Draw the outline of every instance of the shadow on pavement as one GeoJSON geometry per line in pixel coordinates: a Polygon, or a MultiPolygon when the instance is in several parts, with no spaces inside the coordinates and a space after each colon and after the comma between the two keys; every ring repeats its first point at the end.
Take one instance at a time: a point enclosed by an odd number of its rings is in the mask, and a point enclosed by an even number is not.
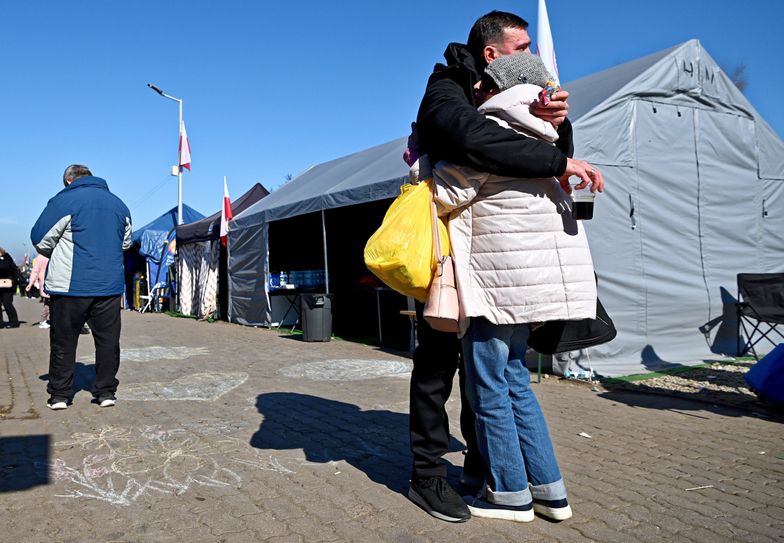
{"type": "MultiPolygon", "coordinates": [[[[92,392],[92,387],[96,377],[95,364],[85,364],[77,361],[74,368],[73,381],[73,393],[74,395],[83,390],[88,392],[92,392]]],[[[49,373],[38,376],[40,380],[49,382],[49,373]]]]}
{"type": "Polygon", "coordinates": [[[0,437],[0,493],[17,491],[29,489],[36,486],[49,484],[48,470],[40,468],[49,464],[50,452],[50,435],[27,435],[25,436],[8,436],[0,437]]]}
{"type": "Polygon", "coordinates": [[[766,405],[755,399],[745,399],[749,397],[738,398],[739,394],[734,392],[714,391],[707,393],[697,392],[693,393],[672,391],[641,384],[634,385],[612,385],[610,389],[600,394],[601,398],[635,407],[653,409],[683,411],[707,411],[725,416],[740,417],[754,417],[777,422],[784,423],[784,412],[766,405]]]}
{"type": "MultiPolygon", "coordinates": [[[[381,410],[363,411],[356,405],[314,396],[295,393],[278,392],[258,395],[256,405],[259,412],[264,417],[259,429],[249,441],[252,446],[261,449],[285,450],[302,449],[308,461],[322,463],[342,460],[362,471],[372,480],[404,495],[407,491],[411,468],[407,414],[381,410]]],[[[453,437],[450,450],[462,450],[464,445],[453,437]]]]}

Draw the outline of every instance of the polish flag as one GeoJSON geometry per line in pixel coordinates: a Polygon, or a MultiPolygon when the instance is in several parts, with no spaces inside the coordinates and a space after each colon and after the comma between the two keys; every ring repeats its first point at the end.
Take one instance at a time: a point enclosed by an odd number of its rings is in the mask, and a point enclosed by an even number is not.
{"type": "Polygon", "coordinates": [[[224,175],[224,192],[223,205],[221,209],[220,236],[221,243],[224,247],[227,246],[228,226],[228,221],[232,219],[233,217],[231,206],[231,202],[229,196],[226,177],[224,175]]]}
{"type": "Polygon", "coordinates": [[[180,125],[179,154],[179,165],[180,169],[185,168],[190,171],[191,158],[190,147],[185,127],[184,120],[180,125]]]}
{"type": "Polygon", "coordinates": [[[560,85],[553,40],[549,22],[545,0],[539,0],[538,5],[537,30],[537,52],[547,69],[554,78],[557,85],[560,85]]]}

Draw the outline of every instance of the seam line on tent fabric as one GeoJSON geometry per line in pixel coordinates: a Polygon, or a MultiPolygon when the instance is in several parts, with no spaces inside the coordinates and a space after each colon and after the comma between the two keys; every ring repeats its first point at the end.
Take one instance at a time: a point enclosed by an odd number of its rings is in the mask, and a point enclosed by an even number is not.
{"type": "Polygon", "coordinates": [[[692,122],[694,134],[696,172],[697,182],[697,220],[698,236],[703,283],[704,283],[708,302],[708,314],[706,322],[711,320],[712,312],[712,306],[710,292],[710,288],[708,284],[707,278],[704,247],[703,242],[702,201],[702,179],[700,169],[699,142],[700,142],[699,133],[699,110],[693,110],[693,122],[692,122]]]}

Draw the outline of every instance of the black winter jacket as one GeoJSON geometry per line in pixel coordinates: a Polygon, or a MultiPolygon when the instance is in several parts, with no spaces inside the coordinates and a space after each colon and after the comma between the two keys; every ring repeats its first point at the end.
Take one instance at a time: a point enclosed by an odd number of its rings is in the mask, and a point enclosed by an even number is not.
{"type": "Polygon", "coordinates": [[[11,279],[13,283],[13,287],[10,289],[0,289],[2,291],[15,290],[18,284],[18,279],[19,273],[16,265],[13,259],[9,253],[4,253],[0,258],[0,278],[7,279],[11,279]]]}
{"type": "Polygon", "coordinates": [[[451,43],[444,54],[447,65],[437,64],[429,80],[417,117],[418,144],[421,154],[428,154],[433,164],[441,160],[502,176],[532,178],[559,176],[565,172],[567,160],[573,154],[572,131],[571,125],[567,118],[558,128],[559,138],[555,146],[502,127],[477,111],[473,96],[473,87],[479,77],[473,57],[464,45],[451,43]]]}

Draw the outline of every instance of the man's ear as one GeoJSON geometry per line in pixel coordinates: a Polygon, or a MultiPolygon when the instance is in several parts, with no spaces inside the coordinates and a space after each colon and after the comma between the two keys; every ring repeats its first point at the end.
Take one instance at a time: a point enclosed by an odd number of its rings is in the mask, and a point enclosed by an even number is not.
{"type": "Polygon", "coordinates": [[[483,50],[483,56],[486,64],[489,65],[493,61],[499,57],[500,55],[497,49],[494,45],[486,45],[483,50]]]}

